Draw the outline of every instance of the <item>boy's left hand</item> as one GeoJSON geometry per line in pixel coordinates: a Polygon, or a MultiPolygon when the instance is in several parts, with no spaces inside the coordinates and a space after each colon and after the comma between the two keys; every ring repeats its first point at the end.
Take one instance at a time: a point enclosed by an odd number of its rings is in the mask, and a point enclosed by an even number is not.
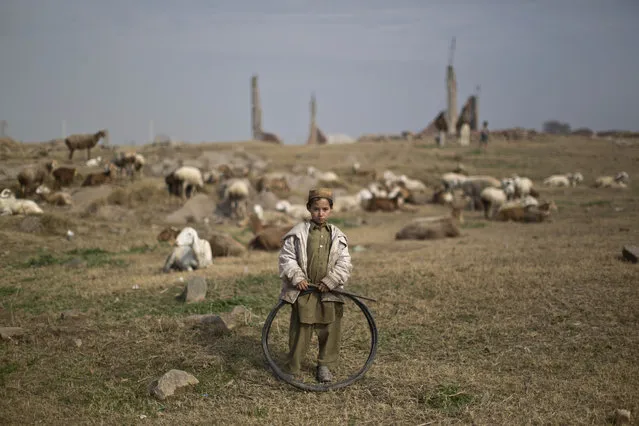
{"type": "Polygon", "coordinates": [[[330,290],[330,288],[323,283],[319,283],[318,287],[320,291],[320,292],[324,293],[325,292],[329,292],[330,290]]]}

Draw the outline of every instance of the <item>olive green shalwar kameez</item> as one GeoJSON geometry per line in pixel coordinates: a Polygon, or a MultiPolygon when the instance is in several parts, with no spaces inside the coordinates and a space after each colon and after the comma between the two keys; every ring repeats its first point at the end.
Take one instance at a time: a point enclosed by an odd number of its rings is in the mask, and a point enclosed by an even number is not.
{"type": "MultiPolygon", "coordinates": [[[[290,373],[295,374],[299,372],[311,340],[313,331],[317,332],[319,345],[318,366],[333,367],[337,362],[339,354],[341,335],[341,321],[343,314],[343,304],[335,301],[321,301],[319,293],[313,292],[299,297],[292,306],[290,324],[288,369],[290,373]]],[[[331,234],[329,228],[324,224],[320,226],[312,223],[309,230],[307,248],[306,246],[308,263],[307,267],[309,284],[318,285],[327,274],[330,248],[331,248],[331,234]]]]}

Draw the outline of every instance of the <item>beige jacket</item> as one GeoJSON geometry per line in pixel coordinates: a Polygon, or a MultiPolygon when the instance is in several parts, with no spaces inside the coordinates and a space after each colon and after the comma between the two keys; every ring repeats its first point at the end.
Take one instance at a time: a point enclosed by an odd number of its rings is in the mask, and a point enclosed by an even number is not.
{"type": "MultiPolygon", "coordinates": [[[[307,277],[307,246],[310,222],[304,221],[293,227],[282,239],[283,244],[279,256],[279,274],[282,281],[282,290],[279,298],[289,303],[295,302],[300,292],[295,286],[307,277]]],[[[351,258],[349,253],[347,237],[341,230],[332,224],[328,224],[331,235],[331,248],[329,253],[328,272],[321,282],[331,289],[343,289],[344,284],[349,280],[352,269],[351,258]]],[[[328,292],[321,294],[321,301],[343,301],[339,295],[328,292]]]]}

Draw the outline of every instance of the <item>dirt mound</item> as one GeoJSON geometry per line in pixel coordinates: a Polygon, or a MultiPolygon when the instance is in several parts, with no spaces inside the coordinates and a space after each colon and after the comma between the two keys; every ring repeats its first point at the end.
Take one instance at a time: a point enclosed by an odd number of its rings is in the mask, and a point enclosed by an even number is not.
{"type": "Polygon", "coordinates": [[[188,201],[178,210],[166,216],[165,221],[170,224],[180,225],[184,225],[195,222],[201,222],[204,218],[212,216],[213,212],[216,208],[216,203],[205,194],[198,194],[188,201]]]}

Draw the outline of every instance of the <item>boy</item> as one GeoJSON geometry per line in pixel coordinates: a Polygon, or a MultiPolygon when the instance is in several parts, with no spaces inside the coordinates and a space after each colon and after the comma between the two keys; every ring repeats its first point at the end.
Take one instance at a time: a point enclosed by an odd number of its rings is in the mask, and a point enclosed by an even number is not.
{"type": "Polygon", "coordinates": [[[480,133],[480,148],[485,147],[483,148],[487,147],[488,143],[489,136],[488,123],[487,121],[483,121],[483,126],[480,133]]]}
{"type": "Polygon", "coordinates": [[[324,187],[309,191],[307,207],[311,215],[311,221],[298,223],[283,238],[283,243],[279,257],[279,273],[282,280],[282,291],[279,297],[292,305],[289,334],[289,351],[287,365],[288,372],[293,376],[299,373],[314,330],[317,332],[319,344],[318,364],[316,373],[317,381],[324,383],[333,381],[330,368],[336,365],[339,353],[341,334],[341,319],[343,315],[343,301],[341,296],[329,291],[342,287],[349,279],[352,268],[347,239],[344,233],[334,225],[326,223],[333,206],[333,191],[324,187]],[[317,286],[322,294],[315,292],[300,296],[300,292],[307,289],[311,284],[317,286]]]}

